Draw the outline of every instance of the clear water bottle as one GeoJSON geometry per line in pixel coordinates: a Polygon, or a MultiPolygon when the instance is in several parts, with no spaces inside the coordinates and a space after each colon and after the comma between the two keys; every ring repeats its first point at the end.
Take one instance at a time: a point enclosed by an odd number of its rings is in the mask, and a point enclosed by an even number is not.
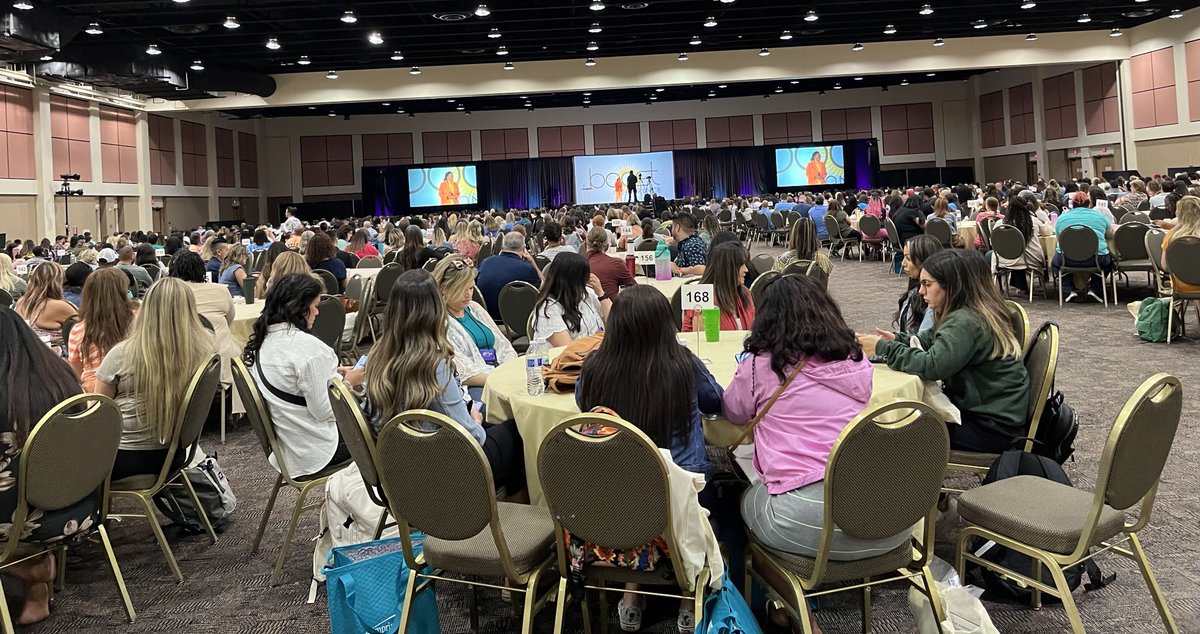
{"type": "Polygon", "coordinates": [[[527,389],[530,396],[539,396],[544,394],[545,388],[543,377],[542,368],[549,364],[548,354],[549,350],[548,343],[543,339],[537,339],[532,342],[527,350],[526,355],[527,389]]]}

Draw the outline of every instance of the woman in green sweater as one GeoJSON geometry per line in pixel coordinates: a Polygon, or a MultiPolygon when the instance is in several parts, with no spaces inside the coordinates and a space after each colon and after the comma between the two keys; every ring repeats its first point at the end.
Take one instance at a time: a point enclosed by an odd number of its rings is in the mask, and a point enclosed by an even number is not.
{"type": "Polygon", "coordinates": [[[858,335],[866,354],[882,357],[892,369],[916,375],[925,380],[941,381],[944,393],[961,412],[962,425],[949,423],[951,448],[964,451],[998,453],[1008,449],[1013,441],[1026,434],[1029,378],[1023,363],[1021,346],[1013,332],[1004,301],[991,277],[989,268],[983,256],[973,250],[947,250],[935,254],[925,261],[920,278],[920,292],[935,315],[935,328],[917,335],[921,347],[909,346],[910,334],[879,331],[874,335],[858,335]]]}

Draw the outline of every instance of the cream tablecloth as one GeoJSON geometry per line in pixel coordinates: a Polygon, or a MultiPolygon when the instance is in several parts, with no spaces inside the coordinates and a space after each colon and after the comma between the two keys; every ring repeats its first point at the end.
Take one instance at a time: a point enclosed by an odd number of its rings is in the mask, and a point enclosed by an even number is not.
{"type": "Polygon", "coordinates": [[[967,249],[975,249],[975,242],[978,230],[976,222],[968,220],[962,220],[957,223],[958,234],[967,249]]]}
{"type": "Polygon", "coordinates": [[[253,304],[235,304],[235,319],[230,329],[233,337],[240,347],[244,347],[248,341],[253,331],[253,327],[255,322],[263,310],[264,304],[263,300],[258,300],[253,304]]]}
{"type": "Polygon", "coordinates": [[[676,290],[686,283],[698,281],[699,276],[672,277],[671,279],[660,281],[650,277],[638,276],[636,279],[637,283],[651,286],[659,290],[665,296],[670,299],[676,290]]]}
{"type": "MultiPolygon", "coordinates": [[[[574,394],[558,394],[550,392],[534,397],[528,395],[523,356],[495,368],[488,380],[483,396],[489,422],[498,423],[511,418],[515,420],[523,439],[528,488],[532,504],[545,504],[537,475],[536,455],[542,440],[552,428],[566,418],[579,413],[574,394]]],[[[735,355],[742,351],[746,331],[727,331],[721,333],[721,341],[714,343],[700,342],[698,350],[695,336],[686,336],[687,346],[701,357],[720,385],[727,386],[731,381],[736,368],[735,355]]],[[[874,365],[873,391],[870,406],[899,399],[921,400],[924,396],[924,385],[917,377],[893,371],[883,365],[874,365]]],[[[705,420],[705,437],[711,445],[730,446],[741,432],[740,428],[720,419],[705,420]]],[[[553,359],[562,351],[558,348],[551,351],[550,355],[553,359]]]]}

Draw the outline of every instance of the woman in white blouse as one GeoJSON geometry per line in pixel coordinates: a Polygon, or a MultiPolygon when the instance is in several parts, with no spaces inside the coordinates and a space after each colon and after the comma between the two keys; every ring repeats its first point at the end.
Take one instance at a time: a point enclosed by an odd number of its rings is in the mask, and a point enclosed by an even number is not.
{"type": "Polygon", "coordinates": [[[562,253],[555,258],[549,266],[533,314],[533,333],[530,340],[546,340],[551,347],[567,346],[571,341],[602,331],[612,302],[604,293],[599,279],[591,273],[587,262],[582,256],[572,253],[562,253]]]}
{"type": "Polygon", "coordinates": [[[516,351],[483,306],[472,301],[476,271],[461,255],[449,255],[441,260],[434,269],[433,276],[445,305],[447,314],[447,336],[454,352],[453,361],[458,378],[468,389],[474,401],[481,402],[483,387],[491,371],[497,366],[517,357],[516,351]]]}

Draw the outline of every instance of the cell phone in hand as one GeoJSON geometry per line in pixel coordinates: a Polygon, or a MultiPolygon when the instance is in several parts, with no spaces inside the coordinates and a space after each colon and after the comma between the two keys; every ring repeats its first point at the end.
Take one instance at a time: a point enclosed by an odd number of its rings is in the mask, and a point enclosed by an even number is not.
{"type": "Polygon", "coordinates": [[[356,370],[360,370],[364,368],[367,361],[367,355],[362,355],[356,364],[353,369],[356,370]]]}

